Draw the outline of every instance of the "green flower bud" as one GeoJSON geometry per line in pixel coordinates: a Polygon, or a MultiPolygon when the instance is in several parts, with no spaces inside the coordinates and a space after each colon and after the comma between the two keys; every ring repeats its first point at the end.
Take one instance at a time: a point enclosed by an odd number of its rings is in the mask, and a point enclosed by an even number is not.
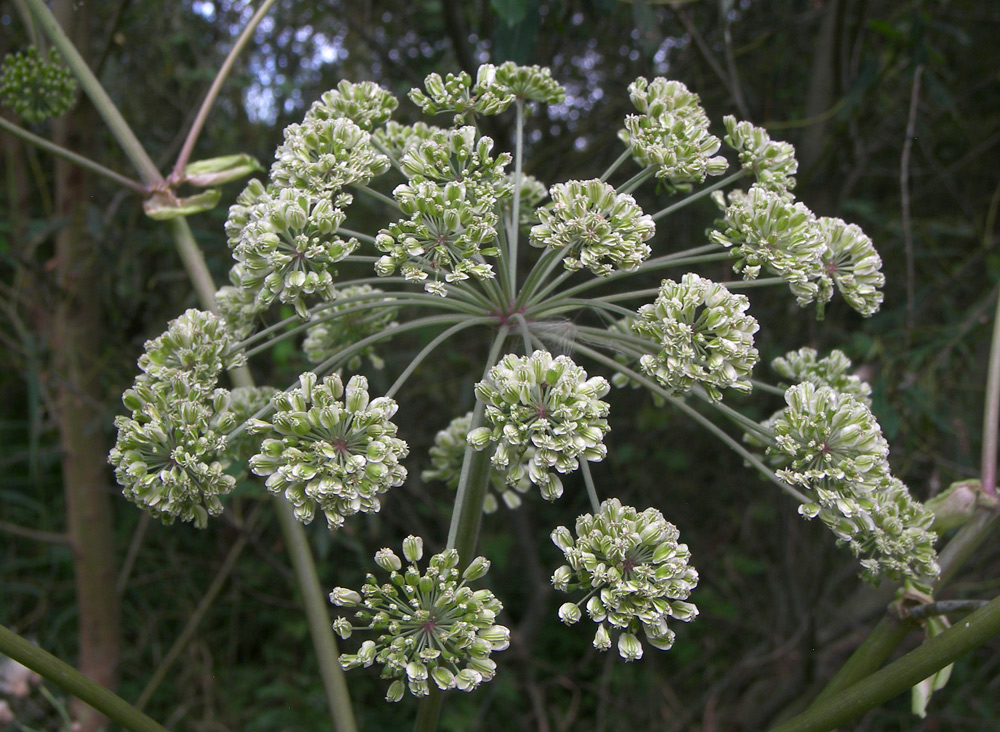
{"type": "Polygon", "coordinates": [[[567,602],[560,606],[558,611],[558,615],[561,621],[569,626],[581,620],[582,614],[577,604],[571,602],[567,602]]]}
{"type": "Polygon", "coordinates": [[[411,535],[404,539],[403,544],[403,553],[408,562],[417,562],[422,558],[423,552],[423,541],[421,537],[411,535]]]}
{"type": "Polygon", "coordinates": [[[475,558],[471,564],[466,568],[462,575],[463,579],[469,581],[473,581],[478,579],[487,574],[491,565],[490,561],[484,557],[480,556],[475,558]]]}

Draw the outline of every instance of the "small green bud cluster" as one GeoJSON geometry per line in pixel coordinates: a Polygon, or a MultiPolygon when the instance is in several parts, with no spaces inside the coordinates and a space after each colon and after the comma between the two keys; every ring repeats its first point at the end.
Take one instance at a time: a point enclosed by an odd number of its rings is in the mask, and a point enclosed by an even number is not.
{"type": "MultiPolygon", "coordinates": [[[[519,223],[522,227],[535,225],[539,223],[538,208],[543,200],[548,196],[548,191],[545,185],[533,176],[522,173],[519,203],[519,223]]],[[[501,202],[503,214],[509,219],[513,202],[512,198],[501,202]]],[[[507,177],[512,189],[514,184],[514,174],[510,173],[507,177]]]]}
{"type": "Polygon", "coordinates": [[[316,120],[347,118],[363,130],[370,132],[386,123],[398,106],[398,100],[389,92],[373,82],[367,81],[358,83],[342,80],[335,89],[323,93],[320,99],[313,103],[304,118],[305,125],[316,120]]]}
{"type": "Polygon", "coordinates": [[[659,77],[650,82],[642,76],[629,86],[629,93],[633,104],[641,114],[626,116],[625,128],[618,133],[619,138],[630,148],[633,158],[642,166],[656,168],[656,177],[674,189],[689,190],[692,183],[700,183],[709,175],[720,175],[729,167],[724,157],[715,155],[721,146],[720,140],[708,132],[709,120],[697,94],[690,92],[683,83],[659,77]]]}
{"type": "Polygon", "coordinates": [[[713,198],[724,214],[719,230],[709,231],[710,240],[733,250],[735,258],[734,270],[742,273],[745,280],[755,280],[763,268],[786,280],[801,307],[815,301],[820,318],[835,286],[848,304],[866,318],[877,312],[884,296],[880,289],[884,284],[880,258],[871,241],[860,228],[835,218],[817,217],[803,204],[795,202],[786,190],[777,191],[755,183],[748,192],[736,191],[730,193],[727,203],[720,191],[713,194],[713,198]]]}
{"type": "Polygon", "coordinates": [[[403,543],[403,558],[408,563],[404,571],[402,559],[390,549],[384,548],[375,554],[375,563],[389,574],[389,582],[381,583],[370,573],[360,593],[339,586],[330,593],[330,601],[339,607],[360,608],[355,612],[356,626],[342,616],[334,624],[334,630],[345,640],[356,630],[369,630],[379,634],[375,640],[365,640],[356,654],[341,654],[340,661],[344,669],[380,664],[382,678],[392,679],[386,699],[398,703],[407,689],[415,697],[428,696],[431,682],[441,690],[456,689],[468,692],[493,678],[497,667],[490,654],[509,647],[509,630],[495,621],[502,608],[500,601],[487,589],[472,591],[466,583],[482,578],[488,571],[491,563],[483,557],[476,557],[462,573],[458,569],[459,557],[455,548],[433,555],[423,575],[417,564],[423,555],[423,539],[410,535],[403,543]]]}
{"type": "Polygon", "coordinates": [[[403,155],[401,165],[410,182],[399,186],[392,192],[403,213],[409,217],[381,230],[374,245],[385,254],[376,265],[376,273],[382,276],[392,274],[398,266],[406,280],[423,281],[426,292],[446,296],[445,284],[438,279],[438,273],[443,271],[446,282],[462,281],[472,276],[480,280],[493,278],[495,274],[491,265],[483,261],[483,257],[497,255],[497,203],[511,195],[511,186],[504,173],[504,168],[511,160],[506,152],[494,159],[489,156],[494,143],[489,137],[478,137],[475,127],[467,126],[453,131],[433,134],[430,138],[409,147],[403,155]],[[428,270],[435,275],[429,280],[428,270]]]}
{"type": "Polygon", "coordinates": [[[795,155],[795,149],[790,143],[772,140],[766,130],[745,121],[737,122],[735,117],[728,115],[723,119],[727,134],[724,139],[726,143],[737,151],[742,168],[753,174],[757,183],[766,189],[778,193],[785,193],[793,189],[798,165],[795,155]]]}
{"type": "Polygon", "coordinates": [[[109,456],[124,496],[167,524],[178,518],[204,528],[209,515],[216,515],[223,510],[219,496],[229,493],[235,485],[235,479],[223,472],[227,449],[224,435],[236,425],[227,390],[215,388],[221,370],[242,364],[241,356],[229,353],[232,342],[221,320],[211,313],[189,310],[169,324],[167,332],[145,344],[145,352],[139,359],[141,373],[123,397],[124,404],[131,412],[131,417],[118,416],[115,421],[119,436],[109,456]]]}
{"type": "MultiPolygon", "coordinates": [[[[467,446],[467,438],[472,425],[473,413],[469,412],[452,420],[447,427],[436,434],[434,444],[429,451],[433,468],[423,471],[422,480],[439,480],[453,490],[457,489],[467,446]]],[[[484,513],[489,514],[496,511],[501,500],[510,510],[521,506],[521,495],[530,491],[531,483],[526,474],[513,486],[508,485],[502,473],[491,471],[483,508],[484,513]]],[[[529,447],[525,453],[525,460],[529,463],[534,453],[534,448],[529,447]]]]}
{"type": "Polygon", "coordinates": [[[267,189],[257,180],[250,183],[230,212],[226,227],[236,265],[230,273],[237,292],[220,296],[227,319],[234,323],[252,323],[253,315],[264,312],[275,300],[293,305],[300,318],[308,317],[307,295],[328,302],[337,297],[333,284],[333,265],[343,260],[358,247],[358,241],[353,238],[344,241],[336,233],[346,217],[344,209],[352,203],[352,196],[343,192],[334,200],[314,197],[296,188],[267,189]],[[247,317],[238,309],[245,305],[251,317],[247,317]]]}
{"type": "Polygon", "coordinates": [[[380,509],[379,495],[405,481],[407,470],[398,462],[408,454],[407,443],[395,437],[398,428],[390,420],[397,410],[396,401],[385,397],[369,399],[367,379],[354,375],[345,386],[339,375],[331,375],[318,382],[315,374],[307,372],[299,377],[299,387],[276,394],[272,400],[275,412],[270,421],[256,420],[250,423],[251,432],[265,436],[260,453],[249,460],[251,469],[256,475],[268,477],[265,484],[270,492],[284,496],[293,506],[296,518],[304,523],[310,523],[318,510],[323,513],[331,530],[341,526],[345,518],[359,512],[374,513],[380,509]]]}
{"type": "Polygon", "coordinates": [[[842,351],[834,349],[827,357],[819,358],[816,350],[808,347],[803,347],[796,351],[787,352],[783,357],[776,358],[771,362],[772,369],[791,384],[809,382],[818,387],[828,386],[840,393],[849,394],[866,407],[871,407],[871,386],[857,376],[850,373],[852,363],[842,351]]]}
{"type": "Polygon", "coordinates": [[[564,592],[583,590],[587,595],[577,603],[567,602],[559,608],[559,617],[565,624],[574,624],[582,618],[581,603],[598,627],[593,643],[598,650],[605,651],[611,647],[611,638],[607,625],[621,631],[617,643],[619,655],[627,661],[641,659],[644,650],[637,634],[641,628],[647,641],[655,648],[667,650],[673,645],[675,633],[668,625],[668,619],[690,622],[698,613],[697,606],[686,601],[698,581],[698,572],[688,564],[690,554],[687,545],[678,543],[679,531],[653,507],[640,512],[616,499],[603,501],[597,514],[585,514],[576,519],[575,536],[565,527],[559,526],[551,534],[552,541],[564,554],[567,564],[559,567],[552,576],[553,587],[564,592]]]}
{"type": "Polygon", "coordinates": [[[610,407],[601,399],[611,388],[603,377],[588,378],[586,371],[566,356],[552,357],[547,351],[536,351],[529,356],[506,355],[475,388],[478,399],[486,404],[485,417],[490,426],[471,430],[467,442],[479,451],[491,444],[497,445],[491,461],[495,467],[505,471],[508,485],[516,486],[526,474],[532,483],[538,486],[545,500],[554,500],[563,494],[562,481],[551,470],[564,474],[577,470],[580,459],[596,462],[605,458],[604,434],[610,429],[606,419],[610,407]],[[535,453],[528,458],[528,450],[533,447],[535,453]]]}
{"type": "Polygon", "coordinates": [[[278,147],[270,173],[270,180],[280,188],[299,188],[313,196],[326,197],[336,193],[349,184],[366,184],[373,178],[386,172],[390,166],[389,158],[377,151],[371,141],[371,135],[354,122],[344,117],[325,119],[313,117],[300,124],[292,124],[284,129],[284,142],[278,147]]]}
{"type": "MultiPolygon", "coordinates": [[[[318,364],[326,361],[344,349],[367,337],[397,326],[395,319],[398,313],[398,307],[391,306],[392,298],[383,296],[382,290],[366,285],[347,286],[337,291],[337,300],[330,306],[314,313],[312,319],[318,323],[309,327],[303,345],[304,352],[311,363],[318,364]],[[351,310],[360,303],[370,303],[374,298],[384,302],[386,306],[375,310],[368,308],[357,311],[351,310]]],[[[368,346],[355,353],[345,365],[348,370],[355,371],[360,368],[362,357],[367,357],[376,370],[384,367],[384,360],[374,353],[374,346],[368,346]]]]}
{"type": "MultiPolygon", "coordinates": [[[[271,400],[278,390],[270,386],[250,386],[246,387],[236,387],[230,391],[228,409],[231,414],[231,420],[236,425],[241,425],[249,421],[271,404],[271,400]]],[[[248,430],[243,430],[235,436],[227,436],[226,455],[233,459],[244,463],[260,451],[261,441],[259,437],[248,430]]]]}
{"type": "Polygon", "coordinates": [[[722,389],[732,388],[745,393],[751,390],[750,373],[759,359],[753,337],[759,327],[755,319],[745,313],[750,304],[745,296],[731,293],[724,285],[687,273],[680,283],[664,279],[655,303],[640,307],[631,329],[638,335],[652,342],[659,349],[640,358],[640,368],[674,394],[685,394],[696,384],[701,384],[711,399],[717,401],[722,399],[722,389]]]}
{"type": "Polygon", "coordinates": [[[373,132],[372,142],[381,150],[397,161],[412,147],[438,134],[446,134],[448,130],[419,121],[411,125],[405,125],[390,119],[386,124],[373,132]]]}
{"type": "Polygon", "coordinates": [[[568,252],[563,261],[566,270],[577,270],[586,267],[597,276],[606,276],[616,270],[635,270],[649,255],[652,249],[644,243],[655,234],[655,226],[650,216],[643,213],[631,195],[617,194],[612,186],[596,179],[587,181],[571,181],[553,186],[550,191],[553,204],[538,211],[539,224],[531,229],[530,241],[533,246],[564,249],[568,252]]]}
{"type": "Polygon", "coordinates": [[[561,103],[565,98],[565,89],[552,78],[550,69],[537,66],[519,66],[510,61],[498,66],[483,64],[478,68],[475,85],[469,73],[449,74],[443,79],[438,73],[432,73],[425,78],[425,92],[419,89],[412,89],[409,94],[410,98],[425,113],[431,115],[449,112],[455,113],[456,125],[468,120],[470,115],[494,115],[502,113],[517,99],[540,102],[548,104],[561,103]]]}
{"type": "Polygon", "coordinates": [[[938,571],[934,549],[935,535],[930,529],[934,516],[911,497],[905,486],[891,475],[888,460],[888,445],[874,416],[868,408],[849,393],[842,393],[831,387],[805,382],[785,390],[787,407],[770,420],[776,443],[766,451],[779,468],[777,475],[803,492],[811,500],[800,507],[799,512],[808,519],[819,517],[856,556],[862,556],[863,578],[876,582],[881,574],[896,578],[906,578],[925,588],[938,571]]]}
{"type": "Polygon", "coordinates": [[[51,49],[47,60],[33,46],[24,51],[6,55],[0,70],[0,104],[13,111],[15,115],[28,124],[37,124],[51,118],[63,115],[74,105],[77,82],[71,72],[62,65],[60,56],[55,49],[51,49]]]}

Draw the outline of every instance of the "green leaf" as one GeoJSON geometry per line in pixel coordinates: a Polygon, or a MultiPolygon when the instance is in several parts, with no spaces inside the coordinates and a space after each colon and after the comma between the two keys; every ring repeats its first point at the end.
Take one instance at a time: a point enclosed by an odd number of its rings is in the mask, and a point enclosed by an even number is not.
{"type": "Polygon", "coordinates": [[[491,6],[499,18],[505,22],[507,26],[511,28],[524,20],[532,4],[532,0],[491,0],[491,6]]]}
{"type": "Polygon", "coordinates": [[[218,185],[242,178],[264,169],[255,158],[247,154],[234,154],[195,162],[186,166],[184,174],[185,182],[198,187],[206,187],[218,185]]]}
{"type": "Polygon", "coordinates": [[[153,193],[142,205],[147,216],[155,220],[167,220],[175,218],[188,216],[212,209],[217,205],[221,197],[221,191],[217,189],[210,189],[196,195],[184,198],[177,198],[171,191],[161,191],[153,193]]]}

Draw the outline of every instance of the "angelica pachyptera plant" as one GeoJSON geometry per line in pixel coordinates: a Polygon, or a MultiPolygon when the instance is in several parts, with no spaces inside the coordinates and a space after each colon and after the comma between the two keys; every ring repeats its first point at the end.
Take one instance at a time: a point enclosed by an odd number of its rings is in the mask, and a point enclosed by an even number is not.
{"type": "Polygon", "coordinates": [[[342,656],[344,668],[380,664],[393,701],[431,688],[472,690],[496,672],[490,653],[506,648],[510,632],[497,621],[503,599],[466,585],[484,576],[489,560],[473,557],[482,511],[520,510],[535,488],[544,500],[559,500],[567,473],[580,472],[593,510],[551,533],[567,564],[553,569],[552,585],[571,596],[557,613],[569,625],[587,615],[595,624],[594,646],[636,661],[645,645],[667,650],[676,639],[672,621],[691,621],[698,575],[678,531],[655,507],[627,507],[594,479],[588,465],[606,457],[605,436],[614,424],[612,385],[644,388],[665,408],[678,408],[710,429],[800,504],[802,516],[821,519],[861,560],[864,577],[874,581],[885,575],[927,588],[937,571],[929,514],[889,471],[888,448],[861,386],[841,353],[822,359],[809,350],[789,354],[774,365],[787,384],[785,409],[759,425],[725,403],[727,393],[754,390],[758,324],[743,288],[770,286],[819,312],[837,294],[866,317],[879,309],[883,279],[873,243],[853,224],[816,216],[794,197],[795,151],[751,123],[724,119],[724,140],[716,136],[697,96],[678,81],[639,78],[628,89],[636,113],[622,121],[622,155],[598,177],[542,182],[525,173],[525,129],[538,105],[563,103],[566,92],[544,67],[482,65],[476,76],[431,74],[409,97],[440,125],[395,123],[396,98],[373,83],[342,83],[313,104],[302,123],[287,127],[267,180],[250,182],[230,211],[226,232],[234,260],[228,285],[218,292],[220,316],[189,311],[147,347],[111,459],[127,497],[163,519],[207,523],[235,482],[225,466],[242,461],[306,523],[321,514],[332,531],[358,513],[378,512],[416,460],[395,424],[396,396],[432,354],[461,332],[477,329],[493,338],[475,389],[476,408],[442,426],[423,476],[449,485],[455,496],[450,532],[422,574],[423,539],[411,536],[402,548],[408,567],[388,548],[374,554],[390,583],[370,577],[360,592],[339,587],[330,595],[334,605],[356,609],[354,622],[339,617],[334,627],[343,639],[374,631],[357,652],[342,656]],[[313,367],[295,383],[237,393],[218,386],[220,372],[287,338],[299,338],[313,367]],[[721,210],[701,247],[672,252],[658,233],[670,213],[710,193],[721,210]],[[436,333],[408,364],[397,364],[388,349],[393,335],[421,328],[436,333]],[[512,151],[506,152],[477,125],[482,115],[513,114],[512,151]],[[375,232],[352,227],[351,208],[360,195],[384,209],[384,225],[375,232]],[[360,368],[392,368],[396,379],[386,394],[372,394],[360,368]],[[689,269],[702,263],[732,260],[734,279],[717,283],[689,269]],[[705,410],[718,410],[747,438],[743,443],[706,419],[705,410]],[[685,194],[647,214],[632,194],[645,184],[653,201],[685,194]],[[628,289],[632,274],[663,273],[659,288],[628,289]],[[730,166],[722,142],[730,148],[738,168],[722,179],[730,166]],[[276,317],[283,304],[295,314],[276,317]]]}

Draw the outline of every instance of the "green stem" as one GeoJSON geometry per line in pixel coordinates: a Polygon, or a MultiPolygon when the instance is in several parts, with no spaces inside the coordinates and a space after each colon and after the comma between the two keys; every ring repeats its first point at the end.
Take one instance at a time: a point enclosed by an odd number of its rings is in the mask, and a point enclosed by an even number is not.
{"type": "Polygon", "coordinates": [[[624,162],[630,158],[631,154],[631,147],[629,147],[618,157],[602,175],[599,180],[605,182],[624,162]]]}
{"type": "Polygon", "coordinates": [[[915,649],[896,661],[854,685],[813,705],[809,710],[774,728],[770,732],[826,732],[842,725],[902,693],[1000,634],[1000,596],[984,607],[974,612],[939,635],[929,639],[915,649]]]}
{"type": "Polygon", "coordinates": [[[595,515],[600,512],[601,505],[587,459],[582,459],[579,462],[590,502],[595,515]]]}
{"type": "Polygon", "coordinates": [[[621,194],[626,193],[630,193],[640,185],[654,175],[656,170],[651,166],[642,170],[617,189],[617,193],[621,194]]]}
{"type": "Polygon", "coordinates": [[[811,502],[807,497],[783,481],[757,457],[736,440],[685,402],[671,394],[650,379],[607,356],[581,344],[573,344],[574,350],[580,352],[637,382],[659,395],[689,416],[722,441],[784,492],[803,504],[811,502]]]}
{"type": "Polygon", "coordinates": [[[786,284],[786,281],[780,277],[770,277],[751,280],[740,280],[724,283],[727,288],[731,291],[735,291],[754,288],[786,284]]]}
{"type": "Polygon", "coordinates": [[[52,41],[68,65],[77,77],[81,86],[136,169],[144,183],[148,185],[155,185],[163,182],[163,177],[96,77],[65,33],[43,0],[26,0],[39,25],[52,41]]]}
{"type": "Polygon", "coordinates": [[[1000,295],[998,295],[997,308],[995,312],[989,362],[987,372],[986,395],[984,405],[983,428],[983,440],[981,462],[981,487],[984,493],[990,496],[996,496],[998,437],[998,424],[1000,424],[1000,295]]]}
{"type": "Polygon", "coordinates": [[[277,0],[264,0],[261,6],[250,19],[219,69],[199,109],[181,149],[173,170],[172,178],[179,181],[183,178],[184,172],[198,138],[224,82],[229,75],[237,58],[252,38],[254,31],[277,0]]]}
{"type": "MultiPolygon", "coordinates": [[[[369,244],[374,244],[375,240],[373,236],[360,232],[343,227],[339,227],[336,233],[345,235],[349,237],[357,238],[360,241],[369,244]]],[[[370,261],[377,261],[378,257],[371,257],[370,261]]],[[[347,260],[352,259],[349,256],[347,260]]]]}
{"type": "Polygon", "coordinates": [[[400,211],[399,203],[394,199],[366,185],[360,184],[350,184],[351,188],[375,200],[387,205],[394,211],[400,211]]]}
{"type": "Polygon", "coordinates": [[[724,178],[711,185],[663,209],[652,215],[652,219],[656,221],[668,215],[673,212],[690,204],[699,199],[709,195],[716,190],[738,180],[747,175],[747,170],[742,170],[724,178]]]}
{"type": "MultiPolygon", "coordinates": [[[[460,562],[468,564],[475,550],[490,468],[489,451],[476,451],[469,445],[466,449],[448,535],[447,548],[455,548],[459,551],[460,562]]],[[[502,326],[495,338],[483,372],[483,380],[487,379],[489,372],[498,360],[509,332],[508,326],[502,326]]],[[[470,431],[482,426],[485,412],[485,404],[477,399],[470,431]]]]}
{"type": "Polygon", "coordinates": [[[149,193],[148,188],[141,183],[118,173],[98,163],[28,131],[0,116],[0,128],[21,139],[55,156],[66,160],[82,168],[105,178],[136,193],[144,196],[149,193]]]}
{"type": "Polygon", "coordinates": [[[444,694],[435,686],[431,683],[428,697],[419,702],[417,716],[414,728],[414,732],[434,732],[437,728],[439,718],[443,702],[444,694]]]}
{"type": "Polygon", "coordinates": [[[344,672],[339,662],[339,651],[330,621],[327,599],[321,587],[315,564],[304,528],[294,517],[292,506],[280,496],[274,496],[274,504],[300,592],[319,665],[329,708],[333,719],[334,729],[338,732],[356,732],[357,728],[344,672]]]}
{"type": "Polygon", "coordinates": [[[516,111],[515,158],[514,184],[510,231],[507,252],[508,260],[508,277],[511,293],[516,291],[517,260],[519,239],[520,221],[520,203],[522,179],[524,110],[524,101],[519,98],[515,102],[516,111]]]}
{"type": "Polygon", "coordinates": [[[125,729],[135,732],[168,732],[165,728],[107,689],[91,680],[61,660],[31,643],[4,626],[0,624],[0,653],[37,673],[69,694],[80,699],[125,729]]]}
{"type": "Polygon", "coordinates": [[[405,369],[387,391],[384,396],[391,398],[406,381],[419,365],[424,360],[442,343],[455,334],[470,327],[495,322],[495,318],[489,317],[478,317],[460,322],[445,330],[433,339],[410,361],[405,369]]]}

